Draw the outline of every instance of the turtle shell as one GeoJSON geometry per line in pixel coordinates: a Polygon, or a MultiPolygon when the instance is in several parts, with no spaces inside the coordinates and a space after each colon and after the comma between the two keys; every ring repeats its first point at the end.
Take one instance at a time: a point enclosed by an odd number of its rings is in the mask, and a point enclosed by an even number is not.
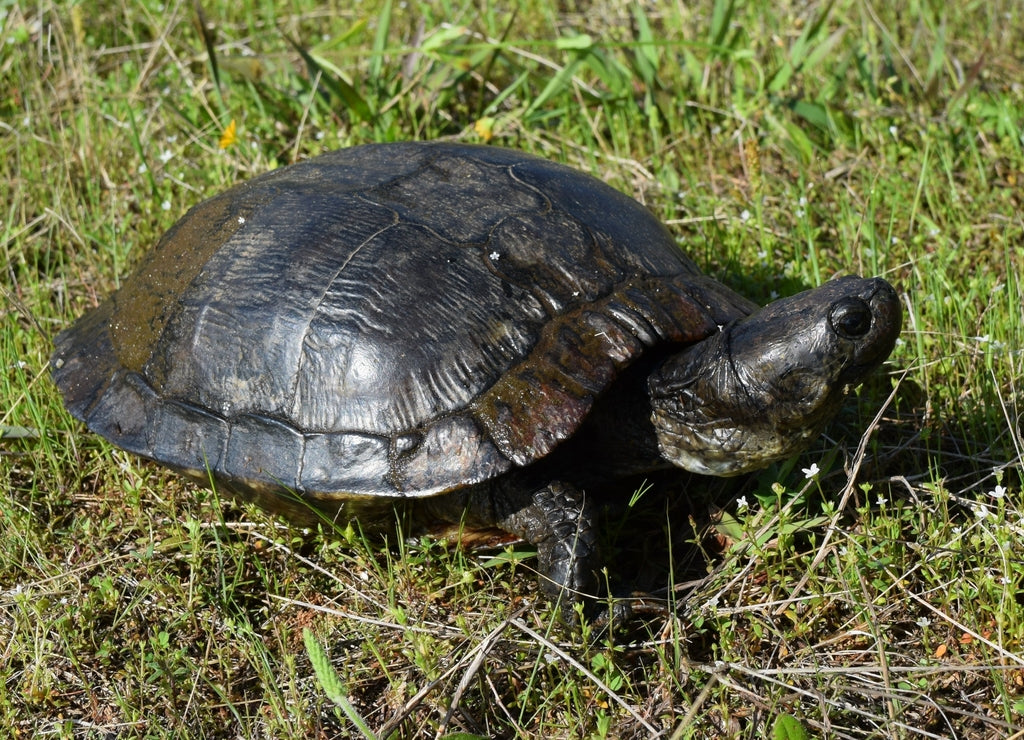
{"type": "Polygon", "coordinates": [[[591,177],[518,151],[443,143],[367,145],[326,154],[243,183],[191,209],[142,260],[120,290],[56,338],[52,373],[71,413],[118,446],[201,478],[212,476],[237,491],[291,490],[312,503],[365,497],[418,497],[459,489],[533,463],[575,432],[597,399],[625,368],[649,351],[701,340],[730,320],[753,310],[753,305],[699,272],[666,230],[642,205],[591,177]]]}

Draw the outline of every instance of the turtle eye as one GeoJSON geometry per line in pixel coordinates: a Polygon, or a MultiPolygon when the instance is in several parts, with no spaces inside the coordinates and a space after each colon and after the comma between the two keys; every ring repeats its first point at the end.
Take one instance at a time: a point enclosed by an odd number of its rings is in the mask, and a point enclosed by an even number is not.
{"type": "Polygon", "coordinates": [[[866,335],[870,331],[872,320],[872,313],[868,305],[860,299],[850,298],[838,302],[832,307],[830,315],[830,323],[834,331],[841,337],[847,339],[857,339],[866,335]]]}

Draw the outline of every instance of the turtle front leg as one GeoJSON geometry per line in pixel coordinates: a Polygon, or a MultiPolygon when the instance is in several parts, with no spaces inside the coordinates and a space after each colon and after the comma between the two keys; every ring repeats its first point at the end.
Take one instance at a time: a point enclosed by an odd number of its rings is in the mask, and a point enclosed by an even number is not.
{"type": "MultiPolygon", "coordinates": [[[[412,513],[414,522],[439,524],[448,523],[460,526],[464,533],[499,529],[531,543],[537,548],[541,591],[553,601],[558,601],[567,615],[578,602],[592,606],[599,591],[597,530],[595,508],[578,488],[564,482],[538,483],[536,476],[511,476],[436,497],[417,499],[412,513]]],[[[442,531],[440,527],[426,526],[425,531],[436,533],[442,531]]]]}
{"type": "Polygon", "coordinates": [[[495,524],[502,529],[523,538],[537,547],[541,590],[554,601],[561,597],[563,609],[571,611],[573,604],[596,597],[598,590],[597,571],[599,564],[593,506],[588,503],[582,491],[566,483],[553,482],[534,492],[521,507],[496,518],[495,524]]]}
{"type": "Polygon", "coordinates": [[[588,502],[582,491],[567,483],[555,482],[542,485],[533,477],[510,477],[443,495],[416,501],[415,519],[421,522],[448,522],[461,525],[467,531],[499,529],[531,543],[537,548],[541,591],[554,601],[560,599],[564,609],[569,613],[576,603],[592,601],[597,594],[599,561],[594,506],[588,502]]]}
{"type": "MultiPolygon", "coordinates": [[[[555,481],[533,492],[521,507],[495,519],[495,524],[503,530],[515,534],[537,546],[541,589],[552,601],[560,604],[564,614],[571,616],[575,604],[584,603],[586,618],[602,630],[628,624],[636,618],[663,617],[668,613],[664,603],[652,601],[646,594],[631,591],[603,606],[599,602],[601,560],[599,556],[594,505],[588,502],[583,492],[570,484],[555,481]]],[[[505,495],[499,499],[506,506],[517,497],[505,495]]]]}

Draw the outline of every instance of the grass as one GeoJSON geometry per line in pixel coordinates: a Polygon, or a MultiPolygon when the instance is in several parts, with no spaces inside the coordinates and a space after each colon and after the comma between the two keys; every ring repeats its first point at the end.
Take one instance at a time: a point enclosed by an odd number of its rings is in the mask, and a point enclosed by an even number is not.
{"type": "Polygon", "coordinates": [[[763,2],[666,5],[528,0],[514,12],[442,0],[400,6],[386,0],[326,9],[315,3],[202,3],[202,21],[191,3],[19,3],[0,0],[0,237],[3,258],[0,400],[0,734],[16,737],[440,737],[718,737],[954,738],[1019,737],[1024,730],[1024,598],[1021,389],[1024,379],[1024,194],[1023,9],[1012,0],[971,3],[763,2]],[[708,271],[755,299],[768,300],[850,271],[884,275],[900,288],[906,311],[905,332],[884,373],[862,389],[820,445],[802,458],[742,481],[659,482],[609,535],[611,546],[674,600],[674,615],[626,637],[563,629],[538,594],[524,553],[467,553],[426,541],[375,544],[295,530],[112,449],[65,414],[46,368],[52,335],[116,286],[119,277],[189,206],[243,178],[321,151],[368,141],[443,137],[520,147],[589,171],[650,205],[708,271]],[[683,499],[709,500],[686,514],[683,499]]]}

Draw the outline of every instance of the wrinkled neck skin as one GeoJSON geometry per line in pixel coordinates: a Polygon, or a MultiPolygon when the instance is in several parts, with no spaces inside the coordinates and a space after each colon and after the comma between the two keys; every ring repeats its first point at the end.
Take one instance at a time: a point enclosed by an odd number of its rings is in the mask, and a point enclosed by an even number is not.
{"type": "Polygon", "coordinates": [[[660,368],[657,378],[673,390],[668,398],[652,392],[652,411],[662,456],[676,465],[695,473],[724,476],[746,473],[802,451],[816,438],[843,401],[843,389],[819,382],[817,373],[808,373],[796,365],[780,372],[779,368],[791,364],[787,355],[792,350],[783,343],[749,346],[744,331],[746,321],[726,326],[721,332],[671,358],[660,368]]]}
{"type": "Polygon", "coordinates": [[[751,351],[741,322],[726,326],[722,331],[658,363],[651,361],[630,369],[595,406],[578,433],[538,466],[543,470],[547,464],[585,487],[674,466],[702,475],[727,476],[743,474],[801,452],[816,438],[844,401],[844,390],[819,383],[816,371],[808,375],[796,367],[780,376],[765,369],[784,365],[789,348],[781,343],[769,351],[751,351]],[[666,375],[679,380],[668,384],[671,393],[667,398],[651,390],[648,378],[664,387],[666,375]]]}

